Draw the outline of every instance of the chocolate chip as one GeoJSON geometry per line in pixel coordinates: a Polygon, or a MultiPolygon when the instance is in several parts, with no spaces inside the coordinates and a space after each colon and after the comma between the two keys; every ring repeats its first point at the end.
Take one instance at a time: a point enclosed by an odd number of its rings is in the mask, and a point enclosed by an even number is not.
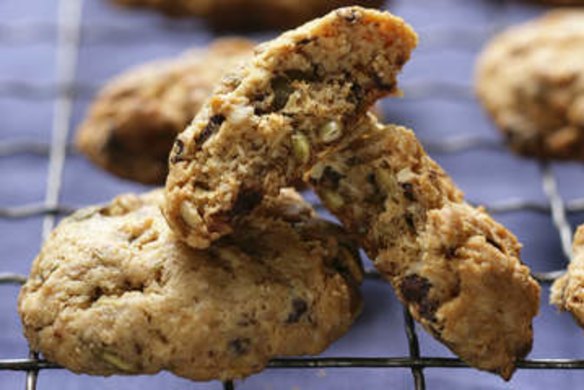
{"type": "Polygon", "coordinates": [[[304,38],[297,42],[299,43],[296,44],[303,46],[308,44],[315,40],[313,39],[315,38],[304,38]]]}
{"type": "Polygon", "coordinates": [[[437,302],[429,300],[423,300],[418,306],[418,310],[421,317],[433,322],[437,320],[436,319],[435,314],[438,307],[438,306],[437,302]]]}
{"type": "Polygon", "coordinates": [[[415,201],[416,199],[415,195],[413,191],[413,186],[411,183],[407,182],[403,183],[401,183],[401,186],[403,190],[404,194],[405,197],[410,201],[415,201]]]}
{"type": "Polygon", "coordinates": [[[98,287],[95,287],[91,293],[90,298],[90,300],[92,303],[97,301],[104,293],[104,292],[101,287],[97,286],[98,287]]]}
{"type": "Polygon", "coordinates": [[[320,180],[320,184],[326,187],[331,188],[338,188],[339,183],[345,176],[336,171],[330,166],[326,166],[322,173],[320,180]]]}
{"type": "Polygon", "coordinates": [[[182,155],[184,151],[184,142],[181,140],[177,138],[175,141],[173,149],[171,156],[170,162],[173,164],[184,160],[182,155]]]}
{"type": "Polygon", "coordinates": [[[359,83],[353,82],[351,88],[350,88],[352,96],[353,99],[356,105],[359,106],[361,105],[364,98],[364,93],[363,89],[359,83]]]}
{"type": "Polygon", "coordinates": [[[416,233],[415,223],[414,222],[414,218],[412,214],[408,212],[407,211],[404,215],[404,218],[406,223],[410,230],[414,233],[416,233]]]}
{"type": "Polygon", "coordinates": [[[458,248],[452,247],[447,247],[443,249],[446,259],[452,259],[456,257],[456,249],[458,248]]]}
{"type": "Polygon", "coordinates": [[[292,310],[289,315],[286,321],[286,323],[294,323],[298,322],[301,317],[307,312],[308,306],[306,301],[300,298],[294,298],[292,301],[292,310]]]}
{"type": "Polygon", "coordinates": [[[229,342],[229,350],[236,355],[241,355],[246,354],[249,350],[249,349],[251,342],[249,338],[238,338],[229,342]]]}
{"type": "Polygon", "coordinates": [[[415,274],[409,275],[404,278],[400,285],[400,290],[405,300],[409,302],[419,303],[427,297],[428,292],[431,287],[430,283],[427,279],[415,274]]]}
{"type": "Polygon", "coordinates": [[[282,76],[278,76],[271,81],[271,87],[274,95],[271,106],[271,111],[278,111],[285,107],[287,103],[290,96],[294,91],[290,84],[290,80],[286,77],[282,76]]]}
{"type": "Polygon", "coordinates": [[[415,274],[412,275],[409,275],[404,278],[400,285],[400,291],[403,297],[406,302],[417,305],[420,315],[425,318],[431,321],[435,321],[435,312],[437,308],[437,303],[428,299],[428,294],[432,284],[425,278],[415,274]]]}
{"type": "Polygon", "coordinates": [[[252,189],[242,189],[239,193],[230,213],[233,217],[242,214],[246,214],[255,208],[261,201],[263,197],[262,193],[256,190],[252,189]]]}
{"type": "Polygon", "coordinates": [[[333,260],[332,265],[333,269],[337,272],[347,281],[354,281],[354,276],[350,269],[346,264],[344,261],[337,257],[333,260]]]}
{"type": "Polygon", "coordinates": [[[221,125],[225,120],[225,115],[217,114],[212,116],[206,126],[196,138],[195,141],[196,145],[201,146],[219,129],[221,125]]]}

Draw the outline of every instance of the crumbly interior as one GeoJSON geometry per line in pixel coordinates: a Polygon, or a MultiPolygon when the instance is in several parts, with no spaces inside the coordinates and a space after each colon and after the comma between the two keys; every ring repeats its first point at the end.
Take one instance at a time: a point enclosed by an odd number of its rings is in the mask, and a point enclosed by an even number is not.
{"type": "Polygon", "coordinates": [[[363,276],[357,249],[339,227],[315,217],[313,210],[293,191],[285,190],[276,198],[267,198],[255,213],[242,222],[241,230],[235,235],[224,238],[205,251],[195,251],[175,239],[159,210],[163,197],[161,190],[142,196],[128,195],[120,196],[107,206],[84,209],[65,219],[50,236],[34,263],[29,279],[22,289],[18,305],[26,337],[34,350],[42,352],[46,358],[75,372],[99,375],[124,374],[149,374],[164,370],[195,380],[240,378],[261,370],[271,357],[320,353],[333,341],[345,333],[360,311],[361,299],[358,288],[363,276]]]}
{"type": "Polygon", "coordinates": [[[406,23],[388,13],[353,7],[337,10],[259,47],[253,60],[234,74],[227,76],[187,129],[177,137],[170,159],[170,171],[167,183],[165,215],[174,231],[192,247],[206,248],[211,242],[232,231],[237,219],[252,210],[266,194],[273,195],[300,177],[329,149],[342,140],[356,135],[352,124],[368,110],[379,97],[396,92],[396,77],[416,43],[416,35],[406,23]]]}
{"type": "Polygon", "coordinates": [[[323,15],[337,8],[352,5],[358,5],[370,7],[378,7],[384,4],[384,0],[305,0],[299,1],[289,0],[159,0],[112,0],[117,3],[125,6],[138,7],[146,7],[158,10],[170,16],[179,17],[197,16],[207,19],[211,26],[218,30],[231,30],[235,29],[252,30],[267,28],[279,29],[292,28],[309,20],[323,15]]]}
{"type": "Polygon", "coordinates": [[[308,178],[326,207],[340,219],[348,230],[358,236],[367,253],[383,276],[393,285],[398,296],[415,318],[434,336],[472,366],[497,373],[507,380],[513,374],[516,360],[525,357],[532,345],[532,318],[538,313],[539,287],[519,258],[520,245],[513,234],[496,222],[482,208],[474,208],[464,202],[463,195],[444,172],[424,151],[412,131],[399,126],[379,124],[372,116],[361,122],[360,137],[339,147],[314,167],[308,178]]]}
{"type": "Polygon", "coordinates": [[[98,95],[91,107],[86,118],[79,128],[76,138],[76,147],[97,165],[120,177],[148,184],[164,184],[168,171],[168,157],[177,134],[189,124],[224,74],[252,55],[254,44],[248,40],[237,38],[223,38],[215,41],[208,48],[191,50],[178,58],[155,62],[133,69],[110,81],[98,95]]]}
{"type": "Polygon", "coordinates": [[[574,237],[572,259],[568,267],[568,272],[555,281],[551,288],[550,302],[555,305],[561,310],[569,311],[582,328],[584,325],[584,224],[577,229],[574,237]]]}
{"type": "Polygon", "coordinates": [[[543,158],[584,160],[584,10],[551,11],[540,19],[512,28],[495,38],[484,50],[477,64],[476,88],[478,96],[497,125],[506,137],[508,143],[513,150],[524,155],[543,158]]]}

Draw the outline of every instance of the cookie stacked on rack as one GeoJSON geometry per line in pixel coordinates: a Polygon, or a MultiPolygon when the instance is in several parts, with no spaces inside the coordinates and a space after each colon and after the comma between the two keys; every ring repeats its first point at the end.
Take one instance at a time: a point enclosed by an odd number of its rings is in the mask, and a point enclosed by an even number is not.
{"type": "Polygon", "coordinates": [[[417,36],[404,21],[388,13],[356,7],[339,9],[257,47],[252,57],[223,77],[187,128],[177,136],[169,160],[169,172],[165,190],[141,196],[125,195],[106,206],[82,210],[60,224],[46,243],[20,296],[19,307],[26,334],[33,348],[74,371],[105,375],[116,373],[151,373],[165,369],[194,380],[239,378],[261,370],[272,356],[318,353],[346,331],[359,312],[361,301],[358,289],[363,273],[351,236],[361,245],[409,311],[429,332],[470,365],[510,378],[517,362],[530,351],[532,342],[531,320],[538,312],[539,288],[520,259],[517,238],[483,211],[464,202],[462,194],[440,167],[427,156],[411,131],[395,125],[383,125],[367,112],[379,97],[398,94],[396,78],[417,43],[417,36]],[[328,209],[338,216],[347,231],[319,219],[299,195],[286,188],[301,178],[312,185],[328,209]]]}

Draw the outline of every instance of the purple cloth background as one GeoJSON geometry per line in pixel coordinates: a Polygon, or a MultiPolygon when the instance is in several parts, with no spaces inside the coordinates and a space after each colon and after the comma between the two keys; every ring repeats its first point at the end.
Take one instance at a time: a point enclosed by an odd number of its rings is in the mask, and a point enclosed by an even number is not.
{"type": "MultiPolygon", "coordinates": [[[[474,59],[494,23],[507,24],[527,19],[542,12],[544,8],[531,5],[490,0],[393,0],[387,7],[408,20],[420,34],[422,43],[400,79],[403,89],[414,94],[417,86],[430,81],[471,89],[474,59]]],[[[117,9],[104,0],[85,1],[83,13],[83,32],[76,81],[82,85],[98,86],[117,73],[148,60],[175,55],[188,48],[207,43],[214,35],[198,21],[171,21],[154,13],[117,9]],[[117,39],[111,39],[119,29],[122,33],[117,39]]],[[[22,81],[44,86],[51,86],[56,80],[56,1],[3,0],[0,5],[0,83],[22,81]]],[[[432,155],[452,175],[471,201],[486,204],[519,198],[546,203],[537,164],[514,156],[505,150],[473,150],[459,153],[436,153],[432,155]]],[[[433,141],[469,135],[498,140],[498,135],[473,98],[455,98],[439,93],[424,97],[388,100],[383,103],[386,120],[413,127],[422,140],[433,141]]],[[[368,280],[364,285],[365,306],[363,314],[349,333],[326,351],[324,356],[408,356],[401,308],[387,284],[368,280]]],[[[414,387],[410,371],[406,369],[360,369],[286,370],[270,369],[238,383],[237,389],[389,389],[414,387]]],[[[429,368],[425,370],[428,389],[462,388],[467,389],[575,389],[583,382],[584,372],[560,370],[518,370],[510,383],[505,383],[496,376],[470,369],[429,368]]],[[[524,212],[497,214],[497,219],[513,230],[524,244],[523,259],[536,271],[559,269],[565,265],[558,236],[548,215],[524,212]]],[[[50,143],[54,101],[41,97],[30,99],[0,92],[0,144],[6,141],[29,140],[50,143]]],[[[0,208],[42,202],[45,196],[48,159],[44,156],[19,154],[0,157],[0,208]]],[[[128,191],[143,191],[145,187],[119,180],[97,169],[79,155],[68,154],[60,200],[62,204],[78,206],[107,201],[116,194],[128,191]]],[[[164,373],[154,376],[101,378],[75,375],[65,370],[47,370],[40,373],[38,389],[221,389],[220,382],[195,383],[164,373]]],[[[531,358],[584,358],[583,334],[568,315],[558,313],[547,304],[549,286],[543,286],[541,313],[535,320],[535,341],[531,358]]],[[[0,272],[27,273],[41,243],[42,216],[13,220],[0,218],[0,272]]],[[[0,359],[27,357],[27,348],[16,312],[17,285],[0,285],[0,359]]],[[[553,166],[563,197],[567,200],[582,197],[584,172],[580,164],[559,164],[553,166]]],[[[418,327],[422,356],[453,356],[418,327]]],[[[0,371],[0,389],[24,389],[25,373],[0,371]]],[[[89,99],[86,94],[76,100],[71,124],[74,128],[83,118],[89,99]]],[[[581,214],[570,217],[573,228],[584,220],[581,214]]],[[[251,34],[260,41],[275,34],[251,34]]]]}

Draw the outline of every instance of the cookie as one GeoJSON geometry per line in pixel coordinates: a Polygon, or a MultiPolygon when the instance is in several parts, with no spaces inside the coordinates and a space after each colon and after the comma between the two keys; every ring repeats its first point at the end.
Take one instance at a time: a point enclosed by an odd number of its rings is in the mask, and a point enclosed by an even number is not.
{"type": "Polygon", "coordinates": [[[441,168],[425,152],[411,130],[393,125],[381,125],[372,116],[359,124],[362,128],[360,137],[332,152],[310,171],[309,179],[323,203],[359,240],[381,274],[394,288],[398,297],[417,321],[430,333],[471,366],[497,373],[507,380],[511,377],[517,360],[526,356],[532,345],[532,319],[538,312],[540,288],[520,259],[520,245],[514,235],[495,221],[481,208],[475,208],[464,202],[462,193],[441,168]]]}
{"type": "Polygon", "coordinates": [[[278,0],[208,0],[204,1],[198,0],[113,0],[114,2],[124,6],[149,8],[157,10],[170,16],[179,17],[195,16],[205,18],[214,29],[223,30],[239,29],[248,30],[257,30],[267,28],[282,29],[295,27],[309,20],[323,15],[337,8],[352,5],[358,5],[370,7],[380,7],[385,0],[306,0],[300,1],[278,0]]]}
{"type": "Polygon", "coordinates": [[[584,228],[584,224],[577,229],[574,236],[572,254],[572,259],[568,267],[567,273],[562,276],[554,282],[551,289],[550,302],[555,305],[561,310],[570,312],[581,327],[584,327],[584,228]]]}
{"type": "Polygon", "coordinates": [[[519,154],[543,159],[584,160],[584,10],[551,11],[541,18],[510,29],[494,38],[483,51],[477,64],[476,79],[476,89],[478,97],[498,127],[505,136],[510,147],[519,154]]]}
{"type": "Polygon", "coordinates": [[[170,156],[170,168],[166,186],[165,215],[175,233],[193,247],[205,248],[213,241],[231,232],[238,219],[250,212],[264,196],[277,194],[280,189],[297,180],[318,160],[319,156],[344,139],[355,136],[353,123],[367,111],[378,98],[397,92],[396,76],[417,43],[417,36],[404,21],[388,13],[354,7],[340,9],[259,46],[253,59],[237,71],[224,79],[187,129],[178,136],[170,156]]]}
{"type": "Polygon", "coordinates": [[[320,353],[332,342],[346,332],[360,311],[361,301],[358,287],[362,279],[362,270],[356,249],[340,227],[317,218],[310,206],[291,190],[285,190],[276,198],[266,198],[263,204],[243,222],[236,235],[223,238],[205,251],[192,250],[174,237],[159,210],[163,197],[161,190],[141,196],[123,194],[107,206],[85,208],[63,220],[45,243],[20,294],[18,307],[26,336],[34,350],[41,351],[46,358],[75,372],[97,375],[126,374],[152,374],[164,369],[186,378],[200,380],[240,378],[261,370],[271,357],[320,353]]]}
{"type": "Polygon", "coordinates": [[[217,39],[209,48],[192,50],[177,58],[155,62],[132,69],[109,82],[100,92],[90,108],[86,118],[79,128],[76,139],[76,147],[94,163],[117,176],[147,184],[164,184],[168,169],[168,156],[176,135],[188,125],[224,74],[240,62],[252,55],[254,44],[248,40],[237,38],[217,39]]]}

